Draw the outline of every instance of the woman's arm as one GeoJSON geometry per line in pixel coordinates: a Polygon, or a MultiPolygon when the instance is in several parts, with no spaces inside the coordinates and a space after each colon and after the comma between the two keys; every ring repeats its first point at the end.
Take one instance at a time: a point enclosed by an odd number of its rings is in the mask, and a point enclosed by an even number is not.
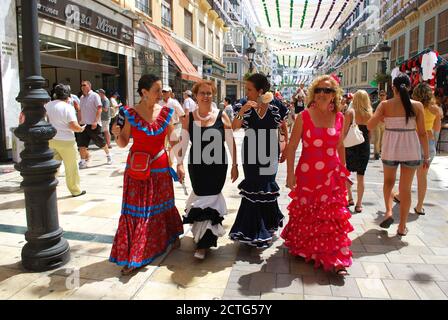
{"type": "Polygon", "coordinates": [[[302,114],[301,113],[297,115],[291,135],[290,140],[288,144],[286,149],[287,159],[287,188],[293,189],[295,185],[295,174],[294,176],[295,157],[296,151],[302,136],[303,126],[302,114]]]}
{"type": "Polygon", "coordinates": [[[232,182],[235,182],[238,178],[238,173],[237,152],[236,145],[232,129],[232,124],[229,117],[228,116],[224,111],[222,114],[222,118],[224,126],[225,132],[225,140],[232,158],[232,163],[231,176],[232,182]]]}
{"type": "MultiPolygon", "coordinates": [[[[337,150],[341,164],[346,165],[346,160],[344,143],[343,142],[345,138],[345,134],[341,134],[340,138],[338,143],[337,150]]],[[[344,117],[343,119],[343,128],[347,127],[346,126],[346,122],[344,117]]]]}
{"type": "Polygon", "coordinates": [[[378,106],[375,112],[372,117],[371,117],[367,123],[367,127],[369,131],[371,131],[376,128],[376,127],[384,118],[384,102],[381,102],[378,106]]]}
{"type": "Polygon", "coordinates": [[[424,162],[423,166],[425,167],[429,167],[429,149],[428,138],[427,133],[425,129],[424,118],[423,106],[420,102],[414,101],[416,102],[413,102],[414,109],[416,112],[416,116],[417,132],[419,139],[421,145],[423,150],[423,158],[424,162]]]}
{"type": "Polygon", "coordinates": [[[247,103],[241,107],[239,111],[235,117],[232,123],[232,128],[233,130],[237,130],[241,128],[243,123],[244,117],[245,112],[249,110],[249,109],[253,107],[255,108],[258,106],[256,102],[252,101],[247,101],[247,103]]]}
{"type": "Polygon", "coordinates": [[[349,130],[351,124],[352,124],[354,116],[354,112],[353,109],[349,109],[344,115],[344,119],[343,134],[343,140],[346,137],[349,130]]]}

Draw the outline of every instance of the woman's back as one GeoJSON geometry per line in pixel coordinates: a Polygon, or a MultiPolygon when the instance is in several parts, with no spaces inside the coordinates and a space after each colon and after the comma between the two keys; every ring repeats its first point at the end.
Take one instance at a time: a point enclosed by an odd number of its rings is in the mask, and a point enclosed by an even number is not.
{"type": "MultiPolygon", "coordinates": [[[[400,98],[396,97],[393,98],[385,101],[384,100],[381,104],[383,105],[384,113],[384,117],[406,117],[406,112],[400,98]]],[[[411,99],[411,103],[414,111],[414,114],[418,114],[416,109],[419,102],[411,99]]]]}

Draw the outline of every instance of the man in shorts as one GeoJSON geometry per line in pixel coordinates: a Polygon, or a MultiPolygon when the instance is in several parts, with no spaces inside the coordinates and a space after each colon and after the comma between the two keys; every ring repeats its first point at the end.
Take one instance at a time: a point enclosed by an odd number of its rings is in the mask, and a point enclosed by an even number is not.
{"type": "Polygon", "coordinates": [[[111,136],[109,130],[111,119],[112,111],[111,104],[109,100],[106,95],[106,93],[104,89],[99,89],[97,92],[100,96],[102,104],[101,122],[102,126],[102,131],[105,137],[106,143],[109,149],[111,148],[111,136]]]}
{"type": "Polygon", "coordinates": [[[112,164],[112,160],[102,131],[101,120],[101,114],[103,106],[99,94],[91,90],[91,82],[84,80],[81,83],[81,89],[83,94],[80,99],[81,119],[81,124],[85,124],[86,128],[83,132],[76,135],[76,139],[80,154],[81,160],[78,167],[81,169],[87,168],[89,159],[89,155],[88,148],[91,140],[100,148],[101,148],[105,151],[107,159],[107,164],[112,164]]]}

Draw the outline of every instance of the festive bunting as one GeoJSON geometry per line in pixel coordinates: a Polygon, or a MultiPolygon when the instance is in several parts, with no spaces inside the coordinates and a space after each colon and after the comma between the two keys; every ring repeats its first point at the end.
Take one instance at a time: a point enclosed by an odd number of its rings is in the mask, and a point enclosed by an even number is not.
{"type": "Polygon", "coordinates": [[[294,68],[298,67],[297,66],[297,62],[298,56],[295,57],[295,61],[294,68]]]}
{"type": "Polygon", "coordinates": [[[267,21],[269,27],[271,27],[271,24],[268,11],[266,3],[266,0],[262,0],[263,5],[265,13],[265,14],[267,21]]]}
{"type": "Polygon", "coordinates": [[[359,0],[355,7],[352,11],[347,17],[341,25],[340,23],[340,25],[339,29],[340,28],[350,19],[359,7],[363,1],[364,0],[359,0]]]}
{"type": "Polygon", "coordinates": [[[311,25],[311,28],[313,28],[317,17],[320,10],[320,5],[321,7],[322,0],[318,0],[320,1],[318,2],[316,12],[314,16],[313,21],[311,25]]]}
{"type": "Polygon", "coordinates": [[[291,0],[290,3],[290,28],[292,28],[293,16],[293,10],[294,4],[294,0],[291,0]]]}
{"type": "Polygon", "coordinates": [[[329,11],[328,11],[326,16],[321,26],[320,25],[320,29],[322,29],[326,23],[334,7],[336,0],[333,0],[330,7],[329,11]]]}
{"type": "Polygon", "coordinates": [[[349,0],[345,0],[345,1],[340,11],[329,28],[332,29],[334,25],[335,25],[339,18],[340,17],[347,6],[349,2],[349,0]]]}
{"type": "Polygon", "coordinates": [[[281,28],[281,24],[280,11],[279,4],[279,0],[276,0],[276,5],[277,15],[279,28],[281,28]]]}
{"type": "Polygon", "coordinates": [[[304,9],[301,21],[301,25],[300,28],[303,28],[304,23],[307,9],[308,4],[308,0],[305,0],[304,9]]]}
{"type": "Polygon", "coordinates": [[[304,67],[305,68],[307,68],[307,66],[310,60],[311,56],[308,56],[308,59],[304,67]]]}
{"type": "Polygon", "coordinates": [[[299,68],[301,68],[302,64],[303,64],[304,56],[302,56],[302,57],[299,68]]]}

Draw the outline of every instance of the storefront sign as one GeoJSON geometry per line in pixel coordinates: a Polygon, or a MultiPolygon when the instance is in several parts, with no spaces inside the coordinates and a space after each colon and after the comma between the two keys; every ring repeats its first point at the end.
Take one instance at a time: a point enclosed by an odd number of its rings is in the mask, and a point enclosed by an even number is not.
{"type": "Polygon", "coordinates": [[[66,0],[38,0],[38,11],[40,16],[64,23],[68,27],[76,29],[82,29],[128,45],[133,45],[133,38],[134,36],[133,29],[126,26],[105,16],[99,14],[91,9],[79,5],[73,2],[66,0]]]}

